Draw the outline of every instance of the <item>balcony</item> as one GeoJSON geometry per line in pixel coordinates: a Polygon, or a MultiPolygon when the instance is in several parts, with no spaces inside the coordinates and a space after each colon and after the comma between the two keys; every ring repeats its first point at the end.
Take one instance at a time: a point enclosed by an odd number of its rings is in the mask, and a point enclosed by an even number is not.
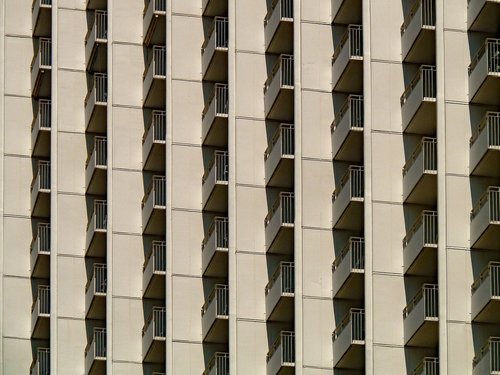
{"type": "Polygon", "coordinates": [[[39,161],[35,176],[31,184],[31,217],[39,217],[48,218],[50,215],[50,206],[51,184],[51,166],[50,161],[39,161]]]}
{"type": "Polygon", "coordinates": [[[86,130],[87,132],[104,134],[106,133],[107,121],[107,98],[108,94],[107,81],[107,74],[95,73],[92,78],[90,90],[85,99],[85,108],[86,130]]]}
{"type": "Polygon", "coordinates": [[[94,12],[94,21],[91,28],[88,32],[85,38],[85,48],[86,66],[88,72],[105,72],[107,68],[107,46],[108,36],[107,15],[107,11],[102,11],[98,10],[94,12]]]}
{"type": "Polygon", "coordinates": [[[438,318],[439,314],[438,303],[438,286],[434,284],[424,284],[417,294],[413,298],[403,311],[404,325],[404,332],[405,344],[409,346],[424,347],[434,347],[438,345],[438,318]]]}
{"type": "Polygon", "coordinates": [[[49,37],[51,34],[51,22],[52,0],[33,0],[32,9],[32,17],[33,33],[33,37],[49,37]]]}
{"type": "Polygon", "coordinates": [[[497,166],[500,165],[500,112],[487,112],[479,125],[472,135],[470,142],[470,170],[472,175],[500,177],[500,168],[497,166]]]}
{"type": "Polygon", "coordinates": [[[332,0],[332,23],[337,24],[344,24],[344,25],[360,23],[362,22],[362,0],[332,0]]]}
{"type": "Polygon", "coordinates": [[[275,54],[286,53],[293,54],[293,0],[274,0],[271,7],[264,20],[265,34],[265,40],[266,52],[275,54]]]}
{"type": "Polygon", "coordinates": [[[202,308],[202,336],[204,342],[221,343],[227,343],[228,339],[228,324],[229,302],[228,303],[229,292],[228,285],[216,284],[214,288],[202,308]]]}
{"type": "Polygon", "coordinates": [[[339,45],[335,46],[334,53],[332,59],[332,86],[334,91],[349,93],[361,93],[363,90],[363,31],[361,25],[349,25],[341,39],[339,45]]]}
{"type": "Polygon", "coordinates": [[[147,171],[156,171],[160,172],[165,170],[166,156],[165,152],[166,130],[166,111],[152,110],[151,119],[143,137],[142,143],[143,157],[143,169],[147,171]]]}
{"type": "Polygon", "coordinates": [[[438,219],[436,211],[423,211],[416,221],[412,226],[403,240],[403,248],[404,270],[405,274],[410,275],[433,275],[437,270],[438,227],[438,219]]]}
{"type": "Polygon", "coordinates": [[[294,199],[294,192],[281,192],[280,193],[265,219],[265,232],[266,248],[268,253],[272,253],[289,254],[293,252],[294,244],[294,216],[295,212],[294,199]]]}
{"type": "Polygon", "coordinates": [[[500,5],[498,0],[468,0],[468,27],[470,31],[476,31],[488,33],[498,33],[500,26],[500,5]]]}
{"type": "Polygon", "coordinates": [[[365,357],[365,314],[364,309],[351,308],[342,321],[336,328],[332,335],[333,343],[333,364],[335,368],[359,370],[364,369],[365,357]]]}
{"type": "Polygon", "coordinates": [[[86,194],[102,195],[106,195],[107,185],[107,137],[95,136],[91,150],[86,161],[86,170],[85,174],[86,180],[86,194]]]}
{"type": "Polygon", "coordinates": [[[410,375],[439,375],[439,359],[435,357],[425,357],[419,365],[412,371],[410,375]]]}
{"type": "Polygon", "coordinates": [[[293,321],[294,313],[294,282],[295,278],[293,262],[284,262],[282,261],[272,276],[271,279],[265,288],[266,302],[266,317],[268,321],[272,321],[289,322],[293,321]]]}
{"type": "Polygon", "coordinates": [[[36,355],[30,367],[30,375],[50,375],[50,348],[37,348],[36,355]]]}
{"type": "Polygon", "coordinates": [[[331,126],[332,144],[332,152],[333,160],[338,161],[362,162],[363,156],[363,139],[364,119],[363,96],[359,95],[349,95],[336,116],[331,126]]]}
{"type": "Polygon", "coordinates": [[[400,99],[402,114],[402,123],[404,132],[427,135],[431,135],[435,134],[436,122],[436,70],[435,66],[422,65],[415,76],[412,80],[400,99]]]}
{"type": "Polygon", "coordinates": [[[151,250],[148,255],[143,267],[143,297],[148,298],[161,299],[165,298],[165,284],[166,262],[166,245],[165,241],[153,241],[152,243],[151,250]]]}
{"type": "Polygon", "coordinates": [[[155,45],[165,45],[166,41],[166,0],[148,0],[143,14],[143,27],[144,43],[146,46],[155,45]]]}
{"type": "Polygon", "coordinates": [[[143,77],[143,83],[144,107],[161,109],[165,107],[166,103],[166,48],[162,46],[153,46],[150,60],[147,64],[143,77]]]}
{"type": "Polygon", "coordinates": [[[228,77],[228,17],[215,17],[211,28],[202,46],[202,67],[203,77],[204,81],[221,82],[227,81],[228,77]]]}
{"type": "Polygon", "coordinates": [[[165,176],[159,176],[153,176],[151,184],[142,201],[142,212],[143,234],[157,235],[161,235],[165,233],[166,225],[166,219],[165,215],[166,205],[166,181],[165,176]]]}
{"type": "Polygon", "coordinates": [[[350,237],[346,245],[333,263],[332,268],[332,294],[334,298],[345,299],[362,299],[364,295],[364,273],[365,253],[364,238],[358,237],[350,237]]]}
{"type": "Polygon", "coordinates": [[[32,150],[32,157],[50,157],[51,133],[51,100],[39,99],[37,105],[37,110],[31,128],[32,150]]]}
{"type": "Polygon", "coordinates": [[[228,180],[229,176],[228,153],[227,151],[215,151],[214,156],[210,162],[202,178],[202,192],[203,208],[205,211],[220,212],[226,212],[228,207],[228,180]]]}
{"type": "Polygon", "coordinates": [[[104,258],[106,254],[106,243],[107,221],[107,204],[106,200],[94,200],[90,219],[87,225],[86,238],[86,256],[93,257],[99,257],[104,258]]]}
{"type": "Polygon", "coordinates": [[[490,186],[482,196],[474,207],[471,213],[471,232],[470,239],[471,247],[478,249],[499,250],[500,226],[500,187],[490,186]]]}
{"type": "Polygon", "coordinates": [[[266,357],[267,365],[267,375],[290,375],[295,373],[295,333],[292,331],[281,331],[279,335],[273,344],[266,357]]]}
{"type": "Polygon", "coordinates": [[[437,138],[423,137],[421,141],[408,160],[403,168],[403,198],[404,202],[426,205],[435,205],[437,198],[437,138]]]}
{"type": "Polygon", "coordinates": [[[50,223],[38,223],[35,235],[31,243],[30,250],[31,276],[33,278],[49,278],[50,272],[50,223]]]}
{"type": "Polygon", "coordinates": [[[214,90],[202,113],[202,133],[203,145],[220,147],[227,145],[228,129],[227,130],[228,118],[228,85],[217,83],[214,86],[214,90]]]}
{"type": "Polygon", "coordinates": [[[278,60],[265,83],[264,92],[264,102],[266,119],[280,121],[293,122],[294,114],[294,64],[293,55],[285,55],[283,54],[279,56],[278,60]]]}
{"type": "Polygon", "coordinates": [[[85,349],[85,375],[104,375],[106,372],[106,328],[94,328],[91,340],[88,344],[85,349]]]}
{"type": "Polygon", "coordinates": [[[469,100],[473,103],[496,105],[500,105],[500,95],[497,94],[500,90],[500,39],[496,39],[488,38],[474,57],[469,67],[469,100]]]}
{"type": "Polygon", "coordinates": [[[212,358],[209,362],[205,370],[202,375],[229,375],[229,353],[225,352],[216,352],[212,358]]]}
{"type": "Polygon", "coordinates": [[[340,229],[360,231],[364,226],[364,167],[360,166],[349,166],[346,172],[332,195],[332,219],[333,229],[340,229]]]}
{"type": "Polygon", "coordinates": [[[222,16],[227,15],[228,9],[228,1],[226,0],[202,0],[202,2],[203,16],[207,17],[222,16]]]}
{"type": "Polygon", "coordinates": [[[153,307],[152,311],[143,328],[142,333],[142,345],[143,361],[151,363],[160,363],[165,361],[166,322],[166,307],[153,307]]]}
{"type": "Polygon", "coordinates": [[[435,28],[436,23],[435,4],[435,0],[416,0],[413,4],[401,27],[402,57],[403,61],[408,63],[431,64],[435,61],[435,28]]]}
{"type": "Polygon", "coordinates": [[[473,284],[471,288],[472,295],[471,312],[473,322],[500,323],[500,317],[498,313],[498,309],[500,306],[500,262],[490,262],[487,266],[481,273],[478,278],[473,284]]]}
{"type": "Polygon", "coordinates": [[[271,141],[271,143],[264,153],[265,167],[265,176],[266,186],[273,187],[292,188],[294,181],[294,124],[280,124],[271,141]]]}
{"type": "Polygon", "coordinates": [[[49,339],[50,327],[50,286],[46,285],[39,285],[37,291],[37,295],[35,300],[32,305],[31,312],[31,339],[49,339]]]}
{"type": "Polygon", "coordinates": [[[106,264],[96,263],[93,266],[91,277],[88,281],[85,288],[85,296],[86,318],[89,319],[99,319],[104,320],[106,316],[106,304],[107,282],[107,268],[106,264]]]}
{"type": "Polygon", "coordinates": [[[492,374],[496,374],[500,373],[500,337],[489,337],[487,342],[476,354],[473,359],[473,369],[472,374],[475,375],[492,374]]]}
{"type": "Polygon", "coordinates": [[[51,65],[52,59],[51,38],[38,38],[37,48],[31,64],[32,97],[37,98],[46,98],[50,97],[51,89],[51,65]]]}
{"type": "Polygon", "coordinates": [[[107,7],[107,0],[86,0],[86,9],[89,10],[93,10],[106,9],[107,7]]]}
{"type": "Polygon", "coordinates": [[[227,276],[228,264],[228,248],[229,244],[228,227],[228,217],[215,217],[202,243],[202,264],[203,276],[208,277],[223,277],[227,276]]]}

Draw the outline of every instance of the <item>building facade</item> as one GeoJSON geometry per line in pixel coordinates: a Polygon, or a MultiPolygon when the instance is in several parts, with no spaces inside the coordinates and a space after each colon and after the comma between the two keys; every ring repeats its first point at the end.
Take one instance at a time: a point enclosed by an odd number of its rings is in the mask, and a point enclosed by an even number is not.
{"type": "Polygon", "coordinates": [[[8,375],[88,374],[197,375],[257,374],[484,375],[500,372],[500,22],[500,1],[496,0],[5,0],[0,2],[0,123],[1,373],[8,375]]]}

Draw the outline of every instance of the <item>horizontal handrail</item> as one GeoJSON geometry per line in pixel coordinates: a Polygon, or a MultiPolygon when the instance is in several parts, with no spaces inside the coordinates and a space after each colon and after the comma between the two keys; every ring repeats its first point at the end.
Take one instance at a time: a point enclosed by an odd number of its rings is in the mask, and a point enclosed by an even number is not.
{"type": "Polygon", "coordinates": [[[426,318],[438,318],[438,284],[423,284],[422,288],[421,288],[408,304],[403,311],[403,316],[404,318],[408,317],[418,303],[423,300],[425,304],[424,310],[426,318]]]}
{"type": "Polygon", "coordinates": [[[413,224],[403,240],[403,247],[406,248],[415,234],[423,224],[423,234],[424,244],[437,244],[438,237],[437,220],[437,211],[424,210],[421,214],[413,224]]]}

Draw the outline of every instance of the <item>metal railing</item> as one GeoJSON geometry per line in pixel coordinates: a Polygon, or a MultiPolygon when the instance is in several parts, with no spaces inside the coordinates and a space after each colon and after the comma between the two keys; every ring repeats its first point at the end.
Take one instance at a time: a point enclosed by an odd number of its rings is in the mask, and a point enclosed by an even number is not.
{"type": "Polygon", "coordinates": [[[107,268],[106,264],[98,263],[93,264],[93,269],[91,277],[88,281],[86,285],[85,291],[87,292],[93,279],[94,281],[94,287],[93,294],[106,294],[107,290],[107,268]]]}
{"type": "Polygon", "coordinates": [[[107,78],[107,74],[103,73],[94,73],[94,76],[92,80],[90,89],[85,99],[85,105],[87,105],[88,101],[93,94],[96,103],[106,104],[108,95],[107,78]]]}
{"type": "Polygon", "coordinates": [[[205,40],[202,46],[202,53],[204,53],[207,46],[213,34],[215,33],[215,49],[228,49],[228,17],[215,17],[211,27],[205,40]]]}
{"type": "Polygon", "coordinates": [[[436,23],[435,4],[435,0],[416,0],[413,4],[400,29],[402,35],[404,34],[417,12],[420,7],[422,7],[421,16],[421,21],[422,27],[426,27],[428,28],[435,27],[436,23]]]}
{"type": "Polygon", "coordinates": [[[481,209],[488,203],[489,215],[489,222],[500,222],[500,187],[490,186],[483,194],[471,212],[471,220],[475,218],[481,209]]]}
{"type": "Polygon", "coordinates": [[[32,190],[35,186],[40,190],[51,190],[51,165],[50,161],[40,160],[38,163],[38,167],[35,175],[32,181],[31,186],[32,190]]]}
{"type": "Polygon", "coordinates": [[[489,373],[496,373],[500,371],[500,337],[490,337],[485,345],[478,352],[473,359],[473,367],[476,367],[479,362],[489,353],[490,355],[490,366],[489,373]]]}
{"type": "Polygon", "coordinates": [[[425,357],[419,365],[412,371],[410,375],[439,375],[439,359],[435,357],[425,357]]]}
{"type": "Polygon", "coordinates": [[[363,57],[363,33],[361,25],[349,25],[346,30],[341,39],[339,45],[335,47],[333,56],[332,57],[332,64],[335,62],[344,46],[347,44],[349,48],[349,57],[363,57]]]}
{"type": "Polygon", "coordinates": [[[294,156],[294,124],[280,124],[279,127],[273,136],[271,143],[267,148],[264,154],[264,158],[266,161],[273,150],[275,145],[280,142],[282,156],[294,156]]]}
{"type": "Polygon", "coordinates": [[[50,286],[46,285],[39,285],[37,289],[37,295],[35,300],[32,305],[31,310],[33,313],[36,305],[37,307],[37,301],[38,303],[38,309],[37,314],[40,315],[50,315],[50,286]]]}
{"type": "Polygon", "coordinates": [[[417,147],[413,152],[409,160],[408,160],[403,168],[403,176],[405,176],[414,164],[419,155],[423,152],[423,168],[424,172],[431,172],[429,171],[437,172],[437,139],[429,137],[423,137],[421,141],[417,147]]]}
{"type": "Polygon", "coordinates": [[[101,10],[96,10],[94,17],[94,23],[92,27],[87,34],[85,41],[87,42],[89,38],[93,28],[95,27],[95,37],[96,41],[105,42],[107,41],[108,34],[108,30],[107,11],[101,10]]]}
{"type": "Polygon", "coordinates": [[[421,66],[407,88],[405,90],[400,99],[401,106],[403,106],[406,102],[416,86],[422,79],[422,94],[423,98],[430,99],[436,99],[437,90],[436,79],[436,67],[428,65],[421,65],[421,66]]]}
{"type": "Polygon", "coordinates": [[[166,307],[153,307],[152,311],[145,324],[142,331],[143,337],[152,323],[153,325],[153,337],[166,337],[166,307]]]}
{"type": "Polygon", "coordinates": [[[99,167],[107,167],[107,138],[102,136],[95,136],[93,144],[89,154],[86,161],[86,167],[87,167],[93,155],[95,155],[95,162],[94,166],[99,167]]]}
{"type": "Polygon", "coordinates": [[[336,257],[332,265],[332,272],[336,271],[349,252],[351,252],[351,262],[350,266],[352,270],[364,270],[365,256],[365,245],[364,238],[360,237],[350,237],[347,244],[343,249],[338,257],[336,257]]]}
{"type": "Polygon", "coordinates": [[[230,375],[229,364],[229,353],[223,352],[216,352],[208,364],[208,365],[202,375],[208,375],[215,368],[215,375],[230,375]]]}
{"type": "Polygon", "coordinates": [[[274,12],[278,4],[279,4],[280,15],[280,19],[293,19],[293,0],[274,0],[264,19],[264,25],[266,26],[274,12]]]}
{"type": "Polygon", "coordinates": [[[213,157],[207,167],[202,178],[202,183],[204,184],[213,168],[215,168],[215,182],[227,182],[229,176],[228,151],[214,151],[213,157]]]}
{"type": "Polygon", "coordinates": [[[272,70],[270,75],[267,79],[264,86],[264,93],[266,93],[275,77],[279,71],[280,87],[286,87],[293,88],[294,84],[294,59],[293,55],[281,54],[278,59],[272,70]]]}
{"type": "Polygon", "coordinates": [[[332,201],[334,202],[338,197],[345,186],[349,183],[350,195],[350,199],[357,198],[364,198],[364,166],[349,166],[346,172],[341,179],[340,184],[337,186],[332,195],[332,201]]]}
{"type": "Polygon", "coordinates": [[[496,74],[500,73],[500,39],[487,38],[482,46],[476,54],[473,59],[468,69],[469,76],[477,65],[482,57],[486,54],[487,56],[487,69],[489,74],[496,74]]]}
{"type": "Polygon", "coordinates": [[[38,367],[37,375],[50,375],[50,349],[48,348],[37,348],[36,355],[30,367],[30,374],[32,374],[35,367],[38,367]]]}
{"type": "Polygon", "coordinates": [[[49,99],[39,99],[38,104],[38,112],[36,115],[32,125],[32,129],[34,128],[35,122],[36,121],[38,121],[38,124],[39,128],[44,129],[50,129],[51,127],[51,100],[49,99]]]}
{"type": "Polygon", "coordinates": [[[483,118],[481,122],[477,128],[474,132],[470,140],[470,146],[472,146],[478,138],[481,133],[484,129],[487,129],[487,143],[488,147],[500,148],[500,112],[487,112],[483,118]]]}
{"type": "Polygon", "coordinates": [[[484,282],[490,276],[490,295],[496,297],[500,297],[500,262],[490,261],[486,268],[482,271],[477,280],[476,279],[470,288],[473,295],[477,290],[484,282]]]}
{"type": "Polygon", "coordinates": [[[148,190],[145,195],[142,202],[142,208],[152,193],[153,201],[153,207],[159,206],[166,207],[166,177],[162,176],[154,175],[148,190]]]}
{"type": "Polygon", "coordinates": [[[202,250],[204,250],[209,239],[214,232],[216,237],[215,240],[216,248],[229,248],[229,236],[228,217],[215,217],[209,229],[202,242],[202,250]]]}
{"type": "Polygon", "coordinates": [[[38,223],[36,233],[34,237],[30,247],[30,251],[34,250],[40,253],[41,252],[50,253],[50,223],[38,223]]]}
{"type": "Polygon", "coordinates": [[[203,110],[202,114],[202,118],[204,118],[213,100],[215,100],[215,115],[227,115],[229,110],[228,89],[228,85],[226,84],[217,83],[214,85],[214,89],[210,98],[206,104],[203,110]]]}
{"type": "Polygon", "coordinates": [[[271,279],[265,288],[265,294],[267,295],[279,277],[281,276],[281,284],[280,286],[281,290],[281,294],[294,294],[294,282],[295,278],[294,269],[294,262],[288,262],[282,261],[271,277],[271,279]]]}
{"type": "Polygon", "coordinates": [[[343,104],[338,114],[335,118],[331,126],[331,130],[335,131],[339,124],[346,115],[349,114],[350,124],[350,128],[364,128],[364,119],[363,96],[351,94],[347,98],[343,104]]]}
{"type": "Polygon", "coordinates": [[[412,226],[403,240],[403,246],[405,249],[421,226],[423,226],[423,239],[424,245],[437,245],[438,241],[438,218],[437,211],[424,210],[412,226]]]}
{"type": "MultiPolygon", "coordinates": [[[[107,201],[105,200],[95,200],[94,203],[93,208],[93,212],[91,213],[91,217],[94,217],[95,221],[94,222],[94,230],[106,230],[107,228],[107,201]]],[[[93,221],[91,220],[90,219],[87,229],[90,224],[93,221]]]]}
{"type": "Polygon", "coordinates": [[[94,358],[106,358],[106,328],[94,328],[92,337],[91,341],[87,345],[85,349],[85,355],[86,357],[93,343],[94,345],[94,352],[93,354],[94,358]]]}
{"type": "Polygon", "coordinates": [[[166,0],[149,0],[145,5],[144,11],[143,14],[146,14],[147,11],[150,5],[154,7],[153,10],[154,13],[165,13],[166,11],[166,0]]]}
{"type": "Polygon", "coordinates": [[[270,350],[267,354],[266,359],[268,363],[272,357],[276,352],[278,348],[280,348],[281,362],[284,363],[295,363],[295,332],[291,331],[281,331],[279,335],[273,344],[270,350]]]}
{"type": "Polygon", "coordinates": [[[205,303],[202,307],[202,315],[204,315],[213,301],[215,301],[215,316],[227,316],[229,312],[229,304],[228,300],[229,296],[229,290],[228,285],[220,284],[216,284],[214,288],[205,303]]]}
{"type": "Polygon", "coordinates": [[[164,142],[166,139],[166,112],[161,110],[153,110],[152,113],[151,120],[148,127],[145,131],[142,141],[144,143],[150,130],[153,131],[153,142],[164,142]]]}
{"type": "Polygon", "coordinates": [[[158,272],[166,272],[166,241],[153,241],[152,243],[151,250],[148,255],[145,261],[143,267],[143,271],[151,259],[152,257],[153,267],[153,273],[158,272]]]}
{"type": "Polygon", "coordinates": [[[39,38],[38,47],[33,58],[31,65],[32,70],[36,59],[39,59],[39,68],[51,69],[52,53],[51,42],[51,38],[39,38]]]}
{"type": "Polygon", "coordinates": [[[52,4],[52,0],[33,0],[32,7],[33,9],[34,7],[36,2],[39,2],[41,6],[51,6],[52,4]]]}
{"type": "Polygon", "coordinates": [[[351,323],[351,341],[365,341],[365,310],[358,308],[351,308],[343,319],[338,327],[337,326],[332,335],[333,342],[342,334],[342,333],[349,323],[351,323]]]}
{"type": "Polygon", "coordinates": [[[294,224],[295,211],[294,202],[294,192],[280,192],[271,209],[265,219],[265,226],[267,226],[273,217],[276,212],[279,212],[281,220],[279,221],[283,224],[294,224]]]}
{"type": "Polygon", "coordinates": [[[149,60],[146,66],[145,71],[143,75],[143,79],[145,78],[150,68],[154,69],[153,70],[153,77],[158,78],[164,78],[166,75],[166,46],[153,46],[151,55],[149,60]]]}
{"type": "Polygon", "coordinates": [[[438,285],[434,284],[423,284],[422,288],[421,288],[408,304],[403,311],[403,318],[407,318],[413,310],[418,303],[423,300],[424,304],[424,318],[438,318],[439,314],[438,301],[438,285]]]}

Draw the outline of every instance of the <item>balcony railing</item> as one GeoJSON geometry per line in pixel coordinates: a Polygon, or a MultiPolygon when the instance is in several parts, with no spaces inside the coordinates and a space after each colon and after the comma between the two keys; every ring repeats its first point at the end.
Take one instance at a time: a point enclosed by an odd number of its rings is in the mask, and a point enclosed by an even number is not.
{"type": "Polygon", "coordinates": [[[412,299],[408,304],[403,311],[403,318],[407,318],[411,313],[418,303],[423,300],[424,304],[424,318],[438,318],[439,314],[438,293],[438,286],[434,284],[424,284],[423,286],[412,299]]]}
{"type": "Polygon", "coordinates": [[[93,270],[92,274],[91,279],[89,279],[86,285],[85,291],[87,292],[93,283],[93,291],[90,291],[95,295],[99,295],[97,294],[105,295],[107,291],[107,268],[106,264],[97,263],[93,265],[93,270]]]}
{"type": "Polygon", "coordinates": [[[282,261],[272,276],[271,279],[265,288],[265,294],[268,295],[270,290],[275,284],[278,279],[280,279],[280,288],[281,294],[294,294],[295,277],[294,268],[294,262],[286,262],[282,261]]]}
{"type": "Polygon", "coordinates": [[[165,142],[166,138],[166,112],[161,110],[153,110],[152,112],[151,121],[143,136],[142,142],[144,143],[151,131],[152,139],[153,143],[165,142]]]}
{"type": "Polygon", "coordinates": [[[166,32],[166,0],[147,0],[145,6],[143,14],[143,29],[144,43],[147,47],[153,44],[163,45],[165,44],[166,32]]]}
{"type": "Polygon", "coordinates": [[[364,309],[355,308],[351,308],[341,322],[336,328],[333,333],[332,337],[333,341],[337,340],[341,335],[346,327],[351,323],[351,333],[350,331],[351,338],[350,342],[364,342],[365,338],[365,313],[364,309]]]}
{"type": "Polygon", "coordinates": [[[153,338],[166,338],[166,307],[153,307],[152,311],[144,326],[142,330],[143,337],[151,325],[152,326],[153,332],[153,338]]]}
{"type": "Polygon", "coordinates": [[[166,74],[166,47],[162,46],[153,46],[151,55],[149,60],[146,65],[146,69],[144,73],[143,78],[145,79],[150,69],[152,69],[152,74],[154,78],[165,78],[166,74]]]}
{"type": "Polygon", "coordinates": [[[93,333],[91,340],[87,345],[85,349],[85,356],[91,355],[95,361],[95,359],[106,360],[106,328],[94,328],[93,333]]]}
{"type": "Polygon", "coordinates": [[[487,147],[491,148],[500,149],[500,112],[487,112],[486,114],[477,128],[474,132],[470,140],[470,146],[472,147],[479,137],[479,136],[484,130],[486,131],[487,139],[486,141],[487,147]]]}
{"type": "Polygon", "coordinates": [[[426,245],[437,245],[438,241],[437,216],[437,211],[432,211],[424,210],[417,220],[412,226],[403,240],[403,247],[406,248],[417,232],[422,228],[423,242],[426,245]]]}
{"type": "Polygon", "coordinates": [[[339,184],[334,191],[332,195],[332,201],[335,202],[344,188],[348,185],[350,200],[355,199],[355,200],[364,198],[364,167],[360,166],[349,166],[346,172],[343,176],[339,184]]]}
{"type": "Polygon", "coordinates": [[[418,157],[422,154],[423,170],[425,172],[437,172],[437,138],[424,137],[421,142],[414,151],[409,159],[403,168],[403,176],[405,176],[414,164],[418,157]]]}
{"type": "Polygon", "coordinates": [[[30,247],[31,251],[35,251],[39,253],[45,253],[50,254],[50,223],[39,223],[37,227],[36,233],[30,247]]]}
{"type": "Polygon", "coordinates": [[[274,0],[271,5],[264,19],[264,35],[266,52],[275,54],[282,53],[293,53],[293,0],[274,0]]]}
{"type": "Polygon", "coordinates": [[[473,58],[468,70],[471,76],[472,72],[476,67],[483,56],[486,55],[487,67],[487,72],[490,74],[500,73],[500,39],[487,38],[482,46],[473,58]]]}
{"type": "Polygon", "coordinates": [[[87,226],[87,231],[93,221],[95,227],[91,228],[98,231],[106,231],[107,227],[107,200],[94,200],[93,211],[91,214],[91,219],[87,226]]]}
{"type": "Polygon", "coordinates": [[[142,207],[144,207],[149,198],[152,197],[152,203],[153,207],[166,207],[166,176],[153,176],[153,178],[149,188],[144,197],[142,203],[142,207]]]}
{"type": "Polygon", "coordinates": [[[35,300],[32,305],[31,309],[32,313],[36,312],[38,316],[50,316],[50,286],[46,285],[39,285],[37,291],[37,295],[35,300]]]}
{"type": "Polygon", "coordinates": [[[294,224],[294,216],[295,212],[294,201],[294,193],[288,192],[280,192],[279,195],[265,219],[265,227],[269,224],[275,214],[280,214],[280,224],[294,224]]]}
{"type": "Polygon", "coordinates": [[[404,34],[408,27],[411,22],[417,13],[418,9],[422,6],[421,19],[421,23],[422,27],[435,27],[436,22],[435,5],[435,0],[416,0],[413,4],[400,29],[402,35],[404,34]]]}
{"type": "Polygon", "coordinates": [[[280,124],[279,128],[275,133],[272,139],[271,143],[266,150],[264,155],[264,159],[267,160],[277,143],[280,147],[282,156],[294,156],[294,124],[280,124]]]}
{"type": "Polygon", "coordinates": [[[32,131],[36,126],[40,129],[44,129],[51,130],[51,99],[40,99],[38,102],[38,110],[35,118],[32,125],[32,131]]]}
{"type": "Polygon", "coordinates": [[[166,12],[166,0],[148,0],[145,5],[145,7],[143,13],[144,14],[146,14],[149,9],[150,6],[153,6],[153,11],[154,13],[161,12],[166,12]]]}
{"type": "Polygon", "coordinates": [[[165,241],[153,241],[151,249],[144,263],[143,268],[143,272],[151,260],[153,268],[153,273],[164,273],[166,270],[166,245],[165,241]]]}
{"type": "Polygon", "coordinates": [[[222,84],[218,83],[214,85],[214,90],[202,113],[202,116],[204,119],[213,103],[215,107],[214,116],[218,116],[223,115],[228,116],[228,106],[229,102],[228,97],[228,84],[222,84]]]}
{"type": "Polygon", "coordinates": [[[349,25],[346,30],[341,39],[339,44],[335,47],[333,56],[332,57],[332,64],[334,64],[344,47],[346,46],[349,48],[348,55],[350,58],[357,57],[363,57],[363,33],[361,25],[349,25]]]}
{"type": "Polygon", "coordinates": [[[95,167],[107,167],[107,138],[100,136],[95,136],[93,145],[89,154],[86,161],[86,168],[92,159],[95,167]]]}
{"type": "MultiPolygon", "coordinates": [[[[30,367],[30,375],[50,375],[50,348],[37,348],[36,352],[36,356],[33,361],[30,367]]],[[[50,1],[48,0],[41,0],[44,1],[50,1]]]]}
{"type": "MultiPolygon", "coordinates": [[[[476,354],[473,359],[473,369],[475,370],[479,363],[489,355],[489,360],[487,364],[481,367],[489,374],[496,374],[500,372],[500,337],[490,337],[485,345],[476,354]]],[[[476,373],[474,370],[474,374],[476,375],[476,373]]],[[[477,375],[481,375],[478,372],[477,375]]]]}
{"type": "Polygon", "coordinates": [[[36,112],[31,127],[31,135],[32,157],[50,157],[50,147],[51,139],[50,141],[51,123],[51,100],[43,99],[39,99],[37,105],[36,112]]]}
{"type": "Polygon", "coordinates": [[[500,187],[490,186],[482,196],[479,201],[476,205],[471,212],[471,221],[475,218],[484,206],[488,205],[489,215],[489,222],[500,222],[500,187]]]}
{"type": "Polygon", "coordinates": [[[38,48],[33,58],[31,66],[32,70],[38,60],[38,69],[51,69],[52,55],[51,38],[39,38],[38,48]]]}
{"type": "Polygon", "coordinates": [[[419,365],[412,371],[410,375],[439,375],[439,359],[434,357],[425,357],[419,365]]]}
{"type": "Polygon", "coordinates": [[[208,364],[202,375],[230,375],[229,366],[229,353],[223,352],[216,352],[208,364]]]}
{"type": "Polygon", "coordinates": [[[358,128],[363,129],[364,125],[364,119],[363,96],[351,94],[347,98],[343,104],[338,114],[332,123],[331,128],[332,132],[336,131],[341,121],[348,116],[349,120],[349,128],[358,128]]]}
{"type": "Polygon", "coordinates": [[[278,6],[279,7],[280,15],[280,19],[286,18],[291,19],[293,19],[293,0],[274,0],[264,19],[264,24],[266,27],[268,23],[275,10],[278,6]]]}
{"type": "Polygon", "coordinates": [[[477,280],[472,284],[471,289],[473,295],[485,281],[485,280],[489,280],[490,284],[490,297],[500,297],[500,262],[490,262],[486,268],[482,271],[477,280]]]}
{"type": "Polygon", "coordinates": [[[107,42],[108,34],[108,30],[107,11],[99,10],[94,11],[94,22],[91,29],[88,32],[85,38],[85,41],[87,44],[91,36],[98,42],[107,42]],[[91,35],[95,33],[95,36],[91,35]]]}
{"type": "Polygon", "coordinates": [[[49,192],[51,188],[51,174],[50,169],[51,165],[50,161],[39,161],[38,168],[34,177],[31,184],[31,191],[35,188],[40,192],[41,191],[49,192]]]}
{"type": "Polygon", "coordinates": [[[332,272],[335,272],[339,267],[348,254],[350,254],[350,270],[364,271],[365,257],[365,253],[364,238],[358,237],[351,237],[339,256],[335,258],[332,267],[332,272]]]}
{"type": "Polygon", "coordinates": [[[264,93],[267,92],[276,76],[278,76],[279,82],[279,87],[284,87],[293,88],[294,84],[294,60],[293,55],[289,55],[281,54],[279,58],[272,70],[270,75],[266,81],[264,87],[264,93]]]}
{"type": "Polygon", "coordinates": [[[210,162],[202,178],[203,185],[207,180],[213,169],[215,176],[215,182],[227,182],[229,177],[228,152],[226,151],[215,151],[214,156],[210,162]]]}
{"type": "Polygon", "coordinates": [[[401,106],[403,106],[407,101],[410,95],[418,84],[422,81],[422,94],[424,98],[436,99],[437,90],[436,79],[436,67],[428,65],[422,65],[415,76],[412,80],[409,85],[405,90],[400,99],[401,106]]]}
{"type": "Polygon", "coordinates": [[[228,316],[229,312],[229,290],[228,285],[216,284],[214,288],[205,303],[202,307],[202,316],[207,312],[212,302],[215,302],[215,316],[228,316]]]}
{"type": "Polygon", "coordinates": [[[101,73],[94,73],[94,77],[91,83],[91,87],[85,99],[85,106],[91,98],[94,100],[94,104],[106,105],[107,103],[108,92],[107,83],[107,74],[101,73]]]}
{"type": "Polygon", "coordinates": [[[214,37],[214,49],[228,49],[228,38],[229,40],[228,31],[228,17],[215,17],[212,25],[204,42],[202,46],[202,53],[204,53],[210,40],[214,37]]]}
{"type": "Polygon", "coordinates": [[[281,359],[281,363],[295,363],[295,332],[291,331],[281,331],[279,335],[275,341],[267,354],[266,359],[267,362],[270,362],[271,358],[275,355],[275,353],[279,355],[281,359]]]}
{"type": "Polygon", "coordinates": [[[229,248],[228,217],[215,217],[209,229],[202,242],[202,250],[204,250],[210,238],[215,234],[215,248],[229,248]]]}

